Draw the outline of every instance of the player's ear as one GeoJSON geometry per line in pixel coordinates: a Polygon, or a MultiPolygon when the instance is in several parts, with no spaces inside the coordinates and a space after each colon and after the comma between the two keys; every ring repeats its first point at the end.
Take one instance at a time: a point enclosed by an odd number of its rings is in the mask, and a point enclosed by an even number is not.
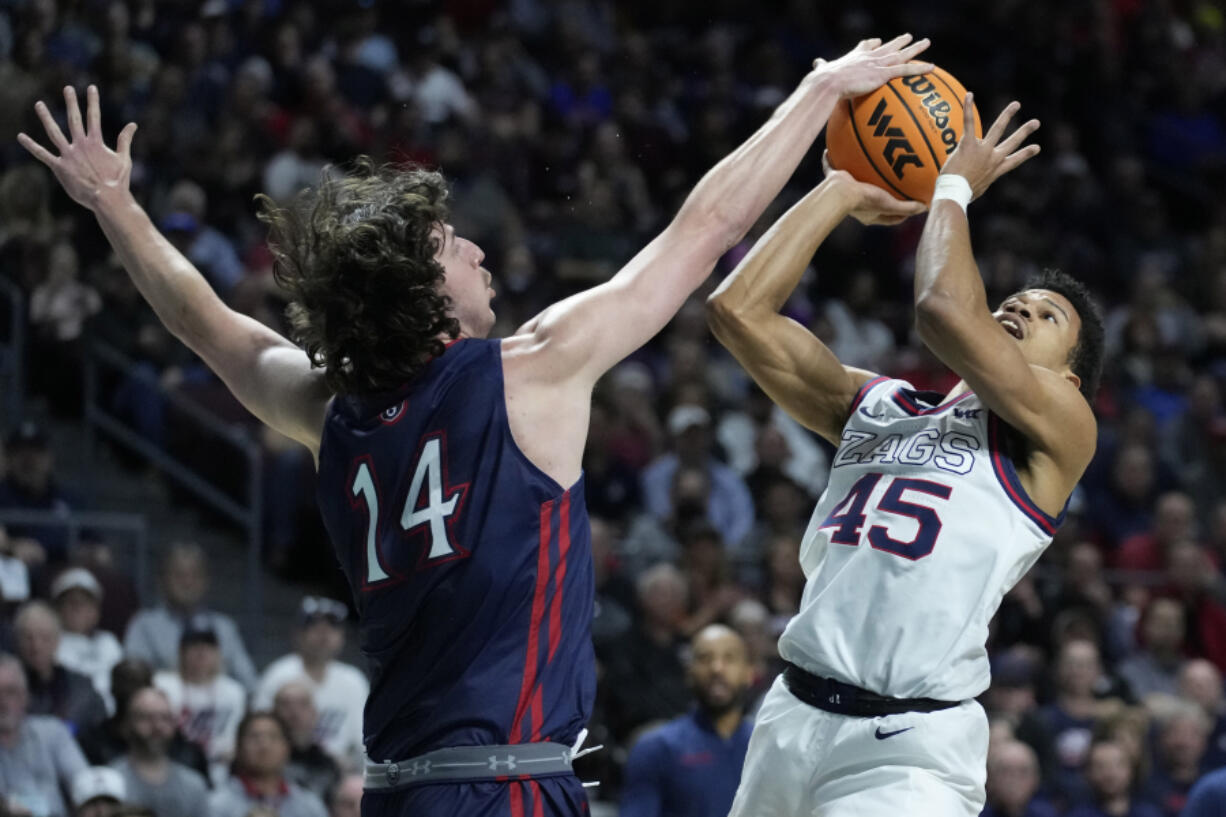
{"type": "Polygon", "coordinates": [[[1080,391],[1081,379],[1077,374],[1070,370],[1064,373],[1065,379],[1072,383],[1080,391]]]}

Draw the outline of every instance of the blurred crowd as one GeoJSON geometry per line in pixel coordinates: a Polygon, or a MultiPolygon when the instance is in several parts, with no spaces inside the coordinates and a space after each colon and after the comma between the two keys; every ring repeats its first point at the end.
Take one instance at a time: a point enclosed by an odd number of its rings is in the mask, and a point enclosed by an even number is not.
{"type": "MultiPolygon", "coordinates": [[[[126,372],[103,379],[100,400],[141,435],[233,486],[235,464],[202,446],[168,394],[182,395],[249,429],[265,450],[265,530],[270,568],[330,562],[286,556],[328,550],[313,505],[313,470],[307,453],[255,425],[207,370],[159,326],[111,255],[98,228],[15,143],[18,130],[39,134],[32,102],[58,103],[63,85],[99,84],[107,138],[135,120],[133,188],[160,227],[232,306],[283,329],[283,307],[251,198],[260,191],[284,202],[329,165],[358,156],[440,167],[453,184],[453,224],[484,249],[498,289],[496,334],[506,334],[557,298],[607,279],[663,226],[696,179],[758,126],[819,56],[833,58],[863,37],[910,31],[934,40],[929,56],[971,88],[985,117],[1014,97],[1043,122],[1041,156],[1000,182],[969,210],[979,264],[992,299],[1011,292],[1040,267],[1057,266],[1088,282],[1108,317],[1108,367],[1098,400],[1099,447],[1052,548],[1006,597],[991,632],[994,684],[982,700],[992,719],[988,810],[995,815],[1179,814],[1194,783],[1226,762],[1226,409],[1226,13],[1212,0],[943,1],[849,4],[779,1],[440,0],[0,0],[0,275],[26,296],[29,386],[61,418],[79,412],[85,357],[103,343],[132,359],[126,372]]],[[[801,599],[798,539],[826,477],[830,448],[774,408],[708,334],[702,291],[663,334],[599,385],[585,460],[598,593],[594,632],[602,680],[592,732],[607,747],[579,764],[605,801],[618,797],[628,752],[648,727],[689,712],[696,694],[690,639],[719,622],[739,633],[751,669],[743,683],[748,711],[779,668],[774,641],[801,599]]],[[[12,813],[65,814],[80,769],[109,763],[138,792],[166,786],[166,757],[194,775],[173,792],[211,786],[218,814],[243,814],[240,801],[284,815],[324,813],[316,794],[347,807],[355,745],[306,741],[333,728],[315,671],[335,658],[310,635],[344,610],[312,599],[292,654],[257,678],[233,623],[210,612],[180,573],[204,573],[191,546],[164,549],[163,606],[136,613],[135,593],[92,541],[74,551],[54,530],[11,528],[0,541],[6,631],[17,659],[0,659],[0,785],[11,787],[25,725],[57,759],[32,765],[61,795],[8,796],[12,813]],[[287,772],[305,751],[336,774],[287,772]],[[202,725],[194,713],[229,706],[225,728],[202,725]]],[[[887,230],[845,223],[832,234],[786,309],[849,363],[945,391],[956,379],[919,345],[911,326],[910,283],[921,220],[887,230]]],[[[0,507],[70,509],[86,503],[59,488],[45,431],[26,424],[10,430],[0,507]]],[[[718,267],[712,286],[737,263],[773,218],[820,178],[820,142],[778,203],[718,267]]],[[[84,793],[115,786],[113,774],[84,772],[84,793]]],[[[1201,795],[1226,800],[1226,783],[1210,776],[1201,795]]]]}

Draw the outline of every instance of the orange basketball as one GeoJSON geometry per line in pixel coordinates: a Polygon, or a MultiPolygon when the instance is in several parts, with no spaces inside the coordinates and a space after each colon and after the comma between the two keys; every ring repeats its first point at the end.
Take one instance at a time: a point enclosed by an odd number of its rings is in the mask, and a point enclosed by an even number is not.
{"type": "MultiPolygon", "coordinates": [[[[898,198],[929,202],[940,170],[949,154],[953,152],[963,133],[965,88],[946,71],[935,67],[932,72],[918,76],[897,78],[871,93],[853,100],[840,100],[830,118],[827,127],[827,147],[831,167],[847,171],[856,179],[882,187],[898,198]]],[[[977,110],[974,118],[977,137],[983,135],[977,110]]]]}

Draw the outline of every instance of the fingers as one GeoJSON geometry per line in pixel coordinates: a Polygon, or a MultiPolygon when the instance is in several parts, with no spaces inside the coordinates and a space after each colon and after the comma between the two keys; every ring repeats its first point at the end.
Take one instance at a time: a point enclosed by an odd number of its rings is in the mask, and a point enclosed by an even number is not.
{"type": "Polygon", "coordinates": [[[1027,138],[1037,130],[1040,126],[1039,120],[1035,119],[1031,119],[1016,130],[998,146],[998,150],[1006,154],[1012,154],[1025,142],[1027,138]]]}
{"type": "Polygon", "coordinates": [[[935,67],[933,63],[927,62],[905,62],[892,66],[887,69],[892,77],[900,77],[921,75],[931,72],[935,67]]]}
{"type": "Polygon", "coordinates": [[[963,109],[964,119],[962,139],[975,138],[975,109],[973,99],[973,93],[968,91],[963,101],[963,109]]]}
{"type": "Polygon", "coordinates": [[[53,170],[58,159],[41,145],[23,132],[17,135],[18,143],[35,157],[39,161],[53,170]]]}
{"type": "Polygon", "coordinates": [[[870,38],[861,41],[854,50],[857,52],[865,52],[880,47],[882,42],[880,38],[870,38]]]}
{"type": "Polygon", "coordinates": [[[1007,157],[1003,163],[997,177],[1010,172],[1028,160],[1039,154],[1040,150],[1040,145],[1030,145],[1007,157]]]}
{"type": "Polygon", "coordinates": [[[823,150],[822,157],[822,162],[823,172],[825,176],[829,176],[834,169],[829,159],[829,155],[828,150],[823,150]]]}
{"type": "Polygon", "coordinates": [[[62,153],[68,148],[68,142],[59,126],[55,121],[45,103],[38,101],[35,106],[36,113],[41,122],[48,137],[56,148],[62,153]]]}
{"type": "Polygon", "coordinates": [[[928,48],[931,44],[930,38],[924,38],[898,52],[897,56],[903,60],[909,60],[913,59],[928,48]]]}
{"type": "Polygon", "coordinates": [[[70,134],[73,141],[84,140],[85,134],[80,109],[75,90],[72,86],[65,86],[64,93],[70,134]]]}
{"type": "Polygon", "coordinates": [[[99,95],[97,87],[91,84],[87,89],[87,136],[98,140],[102,139],[100,115],[100,110],[99,95]]]}
{"type": "Polygon", "coordinates": [[[905,33],[896,37],[883,45],[880,39],[874,39],[877,44],[874,48],[880,47],[883,51],[897,51],[902,49],[912,41],[913,37],[910,33],[905,33]]]}
{"type": "Polygon", "coordinates": [[[117,139],[116,152],[125,158],[130,159],[130,148],[133,138],[138,126],[133,122],[129,122],[120,133],[117,139]]]}
{"type": "Polygon", "coordinates": [[[1007,105],[1005,109],[1001,112],[987,133],[983,136],[983,141],[988,144],[994,146],[1002,137],[1008,124],[1020,108],[1020,103],[1013,101],[1007,105]]]}

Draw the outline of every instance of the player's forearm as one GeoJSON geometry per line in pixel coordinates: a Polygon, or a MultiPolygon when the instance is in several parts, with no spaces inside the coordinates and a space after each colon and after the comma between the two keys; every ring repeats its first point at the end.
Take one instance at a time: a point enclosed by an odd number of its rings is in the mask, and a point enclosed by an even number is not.
{"type": "Polygon", "coordinates": [[[810,192],[781,217],[755,245],[734,271],[721,284],[708,301],[713,317],[735,313],[747,316],[764,312],[778,312],[796,288],[811,258],[828,235],[849,214],[851,204],[842,188],[828,181],[810,192]]]}
{"type": "Polygon", "coordinates": [[[143,209],[126,190],[97,206],[95,211],[99,224],[134,284],[170,332],[191,346],[196,338],[197,319],[203,306],[218,299],[211,287],[194,265],[159,232],[143,209]]]}
{"type": "Polygon", "coordinates": [[[751,137],[704,175],[687,198],[676,218],[674,224],[703,232],[715,230],[722,240],[717,244],[720,255],[743,237],[783,187],[824,126],[839,96],[828,77],[812,71],[751,137]]]}
{"type": "Polygon", "coordinates": [[[939,200],[932,207],[919,244],[914,289],[917,324],[922,335],[926,327],[934,328],[963,316],[973,316],[975,311],[986,308],[986,292],[972,250],[967,216],[956,203],[948,200],[939,200]]]}

